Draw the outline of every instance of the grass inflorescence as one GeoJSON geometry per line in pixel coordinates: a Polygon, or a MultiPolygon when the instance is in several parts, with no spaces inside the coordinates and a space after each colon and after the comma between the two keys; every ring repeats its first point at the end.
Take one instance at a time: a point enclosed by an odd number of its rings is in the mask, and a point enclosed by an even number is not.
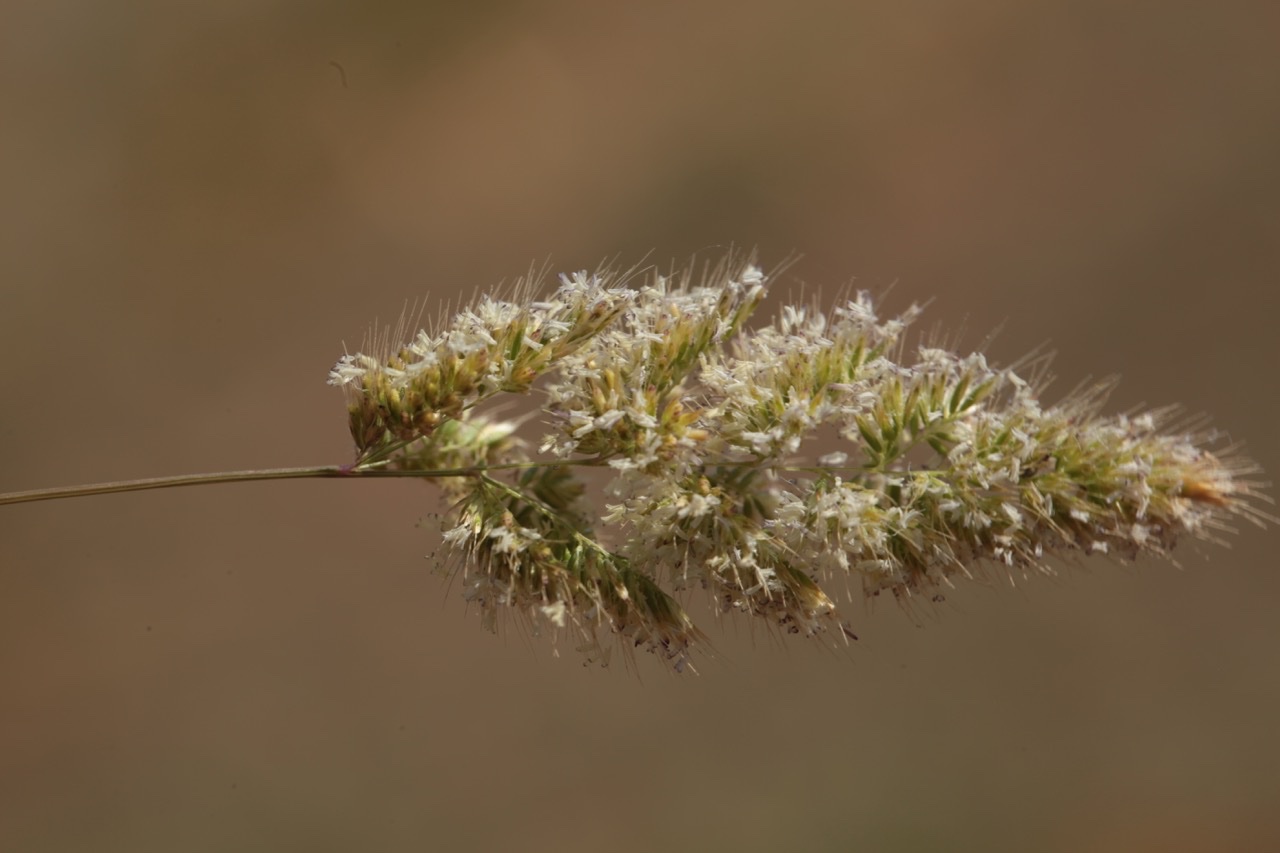
{"type": "Polygon", "coordinates": [[[503,613],[515,613],[533,632],[569,633],[590,658],[606,660],[615,642],[654,653],[681,670],[707,641],[680,604],[680,591],[701,587],[720,609],[755,616],[784,631],[845,642],[854,635],[827,588],[906,597],[981,571],[1048,572],[1055,554],[1166,555],[1183,537],[1213,538],[1235,516],[1262,523],[1256,467],[1230,450],[1211,452],[1212,436],[1168,411],[1105,415],[1106,386],[1090,386],[1050,406],[1040,400],[1046,381],[1043,362],[1029,361],[1030,375],[939,346],[908,346],[904,335],[920,309],[882,319],[864,292],[825,312],[811,305],[786,305],[769,324],[748,325],[771,279],[750,257],[729,257],[717,265],[670,274],[609,268],[561,276],[555,292],[537,299],[531,281],[507,298],[488,296],[400,346],[343,356],[328,377],[345,391],[357,459],[348,471],[431,475],[442,485],[450,504],[443,534],[486,625],[496,628],[503,613]],[[536,449],[484,404],[510,394],[534,395],[547,430],[536,449]],[[588,501],[581,468],[603,468],[611,475],[602,495],[588,501]]]}

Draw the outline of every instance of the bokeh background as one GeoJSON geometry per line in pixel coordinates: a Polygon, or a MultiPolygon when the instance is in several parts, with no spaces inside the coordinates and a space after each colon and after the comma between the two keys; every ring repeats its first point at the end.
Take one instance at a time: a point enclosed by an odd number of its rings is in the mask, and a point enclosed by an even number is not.
{"type": "MultiPolygon", "coordinates": [[[[0,6],[0,490],[198,471],[346,462],[351,454],[341,395],[323,381],[336,356],[411,303],[435,308],[548,261],[554,269],[717,256],[730,244],[758,248],[766,264],[800,255],[777,290],[834,295],[850,282],[883,294],[888,311],[932,299],[924,325],[963,330],[969,347],[1002,325],[988,355],[1006,364],[1043,343],[1058,351],[1059,393],[1086,377],[1124,374],[1113,408],[1176,402],[1207,414],[1269,471],[1277,472],[1277,272],[1280,268],[1280,5],[1264,2],[653,2],[353,3],[28,1],[0,6]]],[[[8,850],[834,850],[1257,851],[1280,849],[1280,647],[1273,531],[1243,530],[1231,545],[1182,548],[1180,564],[1088,562],[1051,579],[967,585],[935,609],[847,606],[862,639],[846,656],[771,637],[736,621],[707,624],[721,656],[694,677],[669,678],[653,660],[599,670],[512,631],[492,637],[433,568],[435,491],[414,482],[302,482],[213,487],[0,508],[0,848],[8,850]]]]}

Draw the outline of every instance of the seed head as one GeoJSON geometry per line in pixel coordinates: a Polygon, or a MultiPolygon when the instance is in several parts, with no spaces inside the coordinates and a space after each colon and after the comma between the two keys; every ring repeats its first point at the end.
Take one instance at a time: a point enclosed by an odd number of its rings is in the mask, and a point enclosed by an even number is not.
{"type": "Polygon", "coordinates": [[[748,328],[771,280],[750,257],[733,256],[696,274],[601,270],[565,275],[547,298],[482,299],[435,332],[422,331],[393,353],[344,355],[330,373],[330,383],[345,388],[359,465],[386,464],[440,476],[453,505],[444,536],[486,625],[497,627],[501,612],[517,613],[532,631],[572,632],[589,656],[607,661],[611,642],[652,652],[682,670],[704,640],[674,593],[701,586],[720,609],[755,616],[783,631],[845,642],[854,636],[826,588],[908,597],[992,569],[1007,573],[1050,572],[1054,556],[1104,554],[1126,561],[1144,554],[1166,555],[1184,538],[1213,539],[1233,516],[1263,523],[1257,468],[1231,450],[1208,452],[1214,436],[1166,409],[1134,415],[1105,415],[1106,385],[1087,388],[1050,405],[1042,401],[1044,362],[1030,361],[1030,378],[973,355],[904,341],[919,308],[882,320],[865,292],[825,312],[813,306],[784,306],[770,324],[748,328]],[[538,457],[515,437],[515,424],[490,420],[478,410],[498,394],[535,392],[546,428],[538,457]],[[612,473],[601,498],[589,502],[574,470],[599,466],[612,473]]]}

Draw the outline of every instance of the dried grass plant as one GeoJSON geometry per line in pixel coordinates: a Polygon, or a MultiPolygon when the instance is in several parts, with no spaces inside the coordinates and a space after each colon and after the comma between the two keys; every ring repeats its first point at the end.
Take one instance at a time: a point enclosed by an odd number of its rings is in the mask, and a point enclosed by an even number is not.
{"type": "Polygon", "coordinates": [[[856,594],[912,598],[974,574],[1052,572],[1050,557],[1073,553],[1129,560],[1146,553],[1167,556],[1183,538],[1218,539],[1236,517],[1262,525],[1268,519],[1256,467],[1204,426],[1169,409],[1113,415],[1103,413],[1109,384],[1085,385],[1050,406],[1040,399],[1049,378],[1044,356],[1004,369],[944,345],[908,344],[905,335],[919,308],[885,319],[862,292],[825,312],[814,305],[788,305],[768,325],[748,325],[772,278],[749,257],[731,255],[717,264],[671,273],[610,267],[562,276],[550,295],[533,275],[502,297],[485,295],[447,321],[414,333],[404,327],[372,336],[361,353],[343,355],[328,380],[344,392],[356,455],[352,464],[161,478],[1,495],[1,504],[216,482],[312,477],[411,477],[434,481],[448,499],[442,538],[454,556],[444,564],[464,577],[463,592],[491,629],[511,613],[532,632],[568,637],[589,659],[607,662],[615,646],[652,652],[679,672],[708,644],[681,604],[683,590],[703,589],[722,611],[741,612],[790,633],[845,643],[855,637],[835,601],[856,594]],[[547,432],[533,448],[518,422],[495,417],[493,405],[507,395],[536,395],[547,432]],[[603,469],[611,476],[601,495],[587,499],[581,468],[603,469]],[[841,450],[813,455],[819,437],[838,437],[841,450]]]}

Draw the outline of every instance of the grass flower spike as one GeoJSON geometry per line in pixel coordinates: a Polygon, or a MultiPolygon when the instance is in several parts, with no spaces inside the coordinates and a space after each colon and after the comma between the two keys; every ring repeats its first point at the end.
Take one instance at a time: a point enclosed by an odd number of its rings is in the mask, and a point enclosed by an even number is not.
{"type": "Polygon", "coordinates": [[[825,312],[812,305],[785,305],[771,322],[751,324],[771,278],[749,257],[730,256],[718,264],[671,274],[610,268],[561,276],[553,292],[540,296],[537,275],[518,284],[507,298],[484,296],[452,318],[395,344],[390,333],[375,336],[364,353],[343,355],[329,373],[329,383],[343,389],[356,453],[351,464],[199,474],[0,494],[2,504],[211,483],[294,478],[411,477],[435,481],[448,501],[442,538],[464,580],[464,594],[492,630],[510,613],[532,632],[568,637],[591,660],[609,661],[614,648],[649,651],[681,671],[708,642],[680,603],[693,590],[703,590],[720,612],[739,612],[785,632],[844,643],[855,637],[836,602],[888,593],[907,600],[964,576],[1052,572],[1050,559],[1070,555],[1167,556],[1182,538],[1215,539],[1237,517],[1261,524],[1268,520],[1256,468],[1229,448],[1210,451],[1215,435],[1167,410],[1105,415],[1106,384],[1084,388],[1051,405],[1040,399],[1048,380],[1043,357],[1013,368],[994,368],[983,355],[906,341],[918,308],[884,319],[864,292],[825,312]],[[546,432],[535,443],[518,434],[521,421],[495,418],[501,398],[534,400],[546,432]]]}
{"type": "Polygon", "coordinates": [[[1262,523],[1255,469],[1245,460],[1205,449],[1211,436],[1176,420],[1172,409],[1118,417],[1103,415],[1106,387],[1083,390],[1054,405],[1043,404],[1044,360],[1029,361],[1029,376],[935,346],[908,346],[904,335],[919,309],[883,320],[862,292],[826,314],[812,306],[786,306],[772,322],[752,329],[747,322],[765,297],[769,278],[751,259],[731,257],[712,267],[670,275],[609,269],[563,276],[550,296],[533,298],[534,281],[517,288],[510,301],[486,296],[434,331],[420,331],[405,345],[342,357],[328,379],[345,390],[357,461],[343,470],[438,477],[451,503],[443,536],[465,578],[465,595],[492,628],[504,612],[514,613],[534,632],[569,633],[590,658],[607,660],[615,641],[654,653],[682,670],[705,639],[678,601],[683,590],[705,589],[719,609],[756,616],[785,631],[844,642],[854,635],[836,606],[852,590],[903,597],[994,568],[1008,572],[1050,571],[1047,559],[1064,554],[1165,555],[1184,537],[1212,538],[1234,515],[1262,523]],[[485,402],[507,393],[534,394],[548,432],[533,453],[512,424],[485,414],[485,402]],[[589,500],[578,472],[595,468],[609,473],[601,499],[589,500]]]}

